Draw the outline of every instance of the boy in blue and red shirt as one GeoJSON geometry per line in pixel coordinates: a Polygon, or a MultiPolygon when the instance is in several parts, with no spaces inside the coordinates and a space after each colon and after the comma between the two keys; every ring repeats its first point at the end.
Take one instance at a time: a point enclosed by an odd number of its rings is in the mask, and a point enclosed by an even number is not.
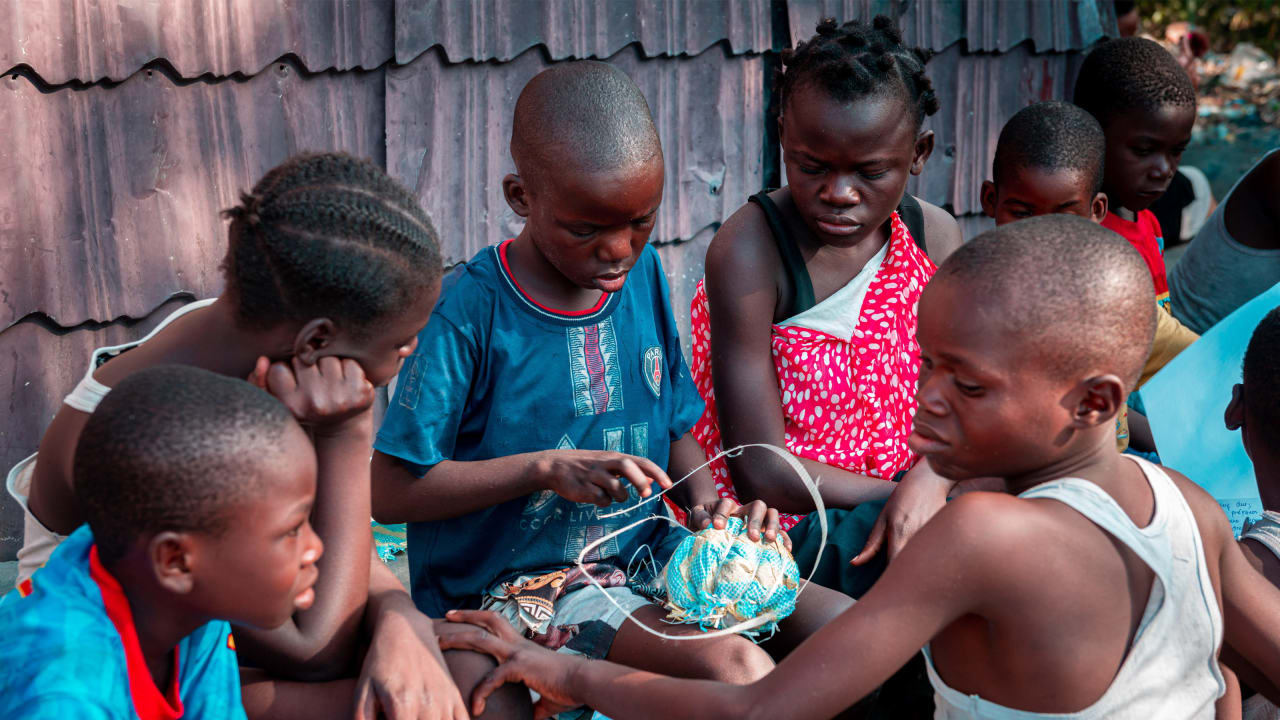
{"type": "Polygon", "coordinates": [[[45,567],[0,600],[0,717],[165,720],[181,717],[244,719],[238,662],[229,622],[264,629],[276,627],[312,604],[322,544],[308,522],[316,485],[316,457],[308,437],[282,403],[246,382],[191,367],[166,366],[143,370],[121,381],[90,418],[77,444],[74,481],[88,522],[61,544],[45,567]]]}
{"type": "MultiPolygon", "coordinates": [[[[624,73],[602,62],[559,64],[531,80],[516,103],[511,149],[518,173],[503,180],[507,203],[527,222],[517,238],[481,251],[446,280],[440,301],[404,369],[376,441],[373,465],[373,510],[380,522],[407,522],[413,596],[420,610],[435,617],[457,607],[490,607],[545,647],[690,676],[746,683],[773,667],[768,653],[744,638],[732,636],[691,643],[664,642],[626,618],[670,633],[697,634],[697,627],[663,625],[662,592],[654,588],[655,575],[682,536],[661,519],[618,532],[661,508],[656,502],[629,514],[626,510],[705,462],[690,432],[703,407],[683,358],[661,263],[648,241],[662,196],[665,171],[660,144],[643,95],[624,73]],[[586,587],[593,579],[607,590],[586,587]]],[[[690,512],[690,526],[723,525],[734,504],[719,499],[709,473],[703,469],[668,495],[690,512]]],[[[781,631],[803,635],[852,602],[838,593],[813,587],[781,631]]],[[[777,534],[777,514],[758,503],[743,508],[753,540],[777,534]]]]}

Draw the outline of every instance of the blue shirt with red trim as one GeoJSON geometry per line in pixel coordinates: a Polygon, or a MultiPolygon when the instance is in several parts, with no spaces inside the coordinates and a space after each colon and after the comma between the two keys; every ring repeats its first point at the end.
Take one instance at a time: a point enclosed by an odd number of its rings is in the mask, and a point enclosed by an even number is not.
{"type": "MultiPolygon", "coordinates": [[[[450,274],[429,323],[419,335],[419,346],[400,371],[393,397],[374,445],[377,450],[397,458],[419,478],[442,460],[475,461],[550,449],[610,450],[645,457],[666,469],[671,444],[691,429],[704,408],[683,357],[661,262],[652,247],[645,248],[620,291],[604,295],[597,306],[579,313],[562,313],[541,305],[524,293],[505,265],[506,243],[485,249],[450,274]]],[[[660,501],[612,518],[599,517],[640,502],[633,489],[631,499],[604,509],[570,502],[547,490],[449,520],[408,524],[408,546],[413,596],[419,608],[435,617],[452,608],[477,605],[483,592],[511,576],[571,566],[585,546],[647,515],[663,512],[660,501]]],[[[597,546],[585,559],[628,567],[646,559],[660,565],[671,550],[668,523],[653,520],[597,546]]]]}
{"type": "Polygon", "coordinates": [[[239,671],[230,626],[225,621],[212,621],[181,640],[174,650],[175,668],[172,685],[163,691],[157,687],[143,659],[129,605],[120,584],[98,563],[91,530],[84,525],[58,547],[45,567],[0,600],[0,718],[107,720],[169,720],[173,718],[245,719],[241,701],[239,671]]]}

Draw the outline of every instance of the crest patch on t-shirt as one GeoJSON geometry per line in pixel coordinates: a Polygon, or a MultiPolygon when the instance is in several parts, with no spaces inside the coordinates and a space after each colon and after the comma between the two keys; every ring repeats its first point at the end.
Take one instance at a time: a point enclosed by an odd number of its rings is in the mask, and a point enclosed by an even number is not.
{"type": "Polygon", "coordinates": [[[642,362],[642,369],[646,385],[656,398],[660,397],[661,391],[661,383],[663,375],[663,356],[662,349],[658,346],[651,346],[644,351],[642,362]]]}

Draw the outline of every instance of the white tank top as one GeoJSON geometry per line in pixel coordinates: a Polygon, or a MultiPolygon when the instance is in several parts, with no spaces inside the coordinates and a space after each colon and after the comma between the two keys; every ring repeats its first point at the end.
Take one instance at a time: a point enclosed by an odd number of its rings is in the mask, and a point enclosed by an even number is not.
{"type": "MultiPolygon", "coordinates": [[[[100,348],[92,352],[88,368],[83,377],[63,401],[66,405],[82,412],[92,414],[110,389],[92,377],[97,368],[112,358],[149,340],[178,318],[190,312],[211,305],[217,298],[209,298],[189,303],[174,311],[157,325],[154,329],[141,339],[118,345],[100,348]]],[[[6,476],[6,488],[26,511],[30,480],[37,458],[37,453],[33,453],[15,465],[6,476]]]]}
{"type": "MultiPolygon", "coordinates": [[[[1240,540],[1251,539],[1261,544],[1280,559],[1280,514],[1275,511],[1265,511],[1261,517],[1245,522],[1240,540]]],[[[1280,720],[1280,708],[1273,704],[1259,693],[1245,699],[1243,707],[1243,720],[1280,720]]]]}
{"type": "Polygon", "coordinates": [[[1222,636],[1222,621],[1205,559],[1201,537],[1192,511],[1172,480],[1159,468],[1140,458],[1125,456],[1139,463],[1155,496],[1155,516],[1145,528],[1138,528],[1120,506],[1097,485],[1081,479],[1067,478],[1039,485],[1018,495],[1023,498],[1052,498],[1071,507],[1131,549],[1155,574],[1147,606],[1128,653],[1110,687],[1096,703],[1076,713],[1044,714],[1012,709],[951,689],[938,676],[926,646],[925,655],[929,679],[935,690],[935,720],[1029,720],[1040,717],[1061,720],[1111,719],[1132,720],[1177,720],[1183,718],[1214,718],[1215,701],[1226,689],[1216,660],[1222,636]]]}

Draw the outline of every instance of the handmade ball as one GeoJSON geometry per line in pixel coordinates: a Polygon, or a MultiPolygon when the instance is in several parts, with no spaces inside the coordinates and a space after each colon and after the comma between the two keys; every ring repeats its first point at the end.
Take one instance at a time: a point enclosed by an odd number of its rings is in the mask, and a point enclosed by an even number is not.
{"type": "Polygon", "coordinates": [[[742,518],[730,518],[726,528],[722,530],[709,527],[684,539],[674,553],[665,570],[665,582],[668,593],[668,621],[679,623],[696,623],[704,630],[718,630],[763,616],[769,616],[768,622],[741,632],[751,637],[773,633],[778,622],[793,613],[799,588],[799,572],[795,561],[779,538],[770,543],[749,540],[742,518]]]}

